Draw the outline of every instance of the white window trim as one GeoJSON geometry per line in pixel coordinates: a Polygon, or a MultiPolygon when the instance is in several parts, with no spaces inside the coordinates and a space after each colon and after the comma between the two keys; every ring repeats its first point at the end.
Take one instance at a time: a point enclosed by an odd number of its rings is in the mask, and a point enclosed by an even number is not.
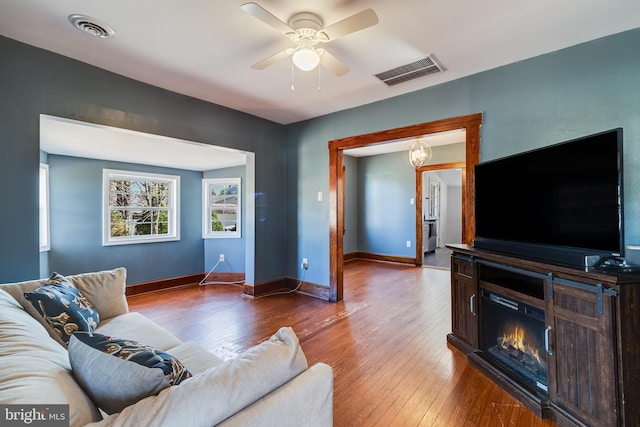
{"type": "Polygon", "coordinates": [[[202,180],[202,204],[203,208],[202,221],[202,235],[204,239],[213,238],[241,238],[242,208],[241,178],[210,178],[202,180]],[[209,198],[209,188],[210,184],[220,184],[222,183],[233,184],[237,185],[238,190],[237,221],[236,230],[232,232],[226,231],[213,231],[210,229],[211,217],[209,198]]]}
{"type": "Polygon", "coordinates": [[[45,252],[51,250],[50,237],[50,208],[49,185],[49,165],[41,163],[39,167],[39,248],[40,252],[45,252]],[[44,178],[42,175],[44,172],[44,178]]]}
{"type": "Polygon", "coordinates": [[[124,245],[128,244],[153,243],[180,240],[180,176],[109,169],[103,169],[103,246],[124,245]],[[136,179],[162,181],[168,181],[171,185],[171,193],[169,211],[169,233],[166,235],[150,236],[139,236],[111,237],[110,232],[109,186],[109,181],[114,178],[119,179],[136,179]]]}

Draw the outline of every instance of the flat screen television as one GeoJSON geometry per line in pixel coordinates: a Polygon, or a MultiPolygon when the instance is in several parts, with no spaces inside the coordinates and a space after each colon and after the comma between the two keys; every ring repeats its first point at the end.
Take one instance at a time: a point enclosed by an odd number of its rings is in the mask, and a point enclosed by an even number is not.
{"type": "Polygon", "coordinates": [[[474,247],[561,264],[585,267],[586,256],[597,256],[599,260],[624,256],[623,209],[623,134],[621,128],[611,130],[476,165],[475,170],[475,205],[476,235],[474,247]]]}

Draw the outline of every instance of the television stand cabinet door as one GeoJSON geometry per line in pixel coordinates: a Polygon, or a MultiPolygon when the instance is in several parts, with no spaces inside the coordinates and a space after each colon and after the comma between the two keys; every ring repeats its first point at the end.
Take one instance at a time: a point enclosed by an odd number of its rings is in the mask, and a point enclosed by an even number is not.
{"type": "Polygon", "coordinates": [[[579,421],[587,425],[618,426],[619,395],[616,379],[616,361],[614,339],[614,321],[613,312],[615,293],[599,285],[595,286],[569,280],[555,279],[547,293],[545,313],[551,342],[548,357],[548,377],[550,401],[559,408],[575,416],[579,421]]]}
{"type": "Polygon", "coordinates": [[[447,341],[466,354],[476,350],[478,347],[478,297],[477,282],[475,272],[475,264],[471,258],[460,255],[453,255],[451,258],[451,287],[452,309],[452,333],[447,336],[447,341]]]}

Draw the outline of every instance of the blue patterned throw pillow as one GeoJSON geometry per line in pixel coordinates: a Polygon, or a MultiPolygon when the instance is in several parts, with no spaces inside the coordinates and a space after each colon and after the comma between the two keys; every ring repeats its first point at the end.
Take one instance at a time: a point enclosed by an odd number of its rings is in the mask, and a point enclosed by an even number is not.
{"type": "Polygon", "coordinates": [[[63,276],[55,272],[48,281],[35,291],[24,293],[24,297],[28,300],[37,313],[42,317],[45,325],[52,329],[55,334],[65,345],[75,331],[82,331],[93,332],[99,323],[99,314],[87,299],[80,293],[78,289],[63,276]]]}
{"type": "Polygon", "coordinates": [[[120,412],[126,407],[148,396],[156,394],[166,387],[179,384],[184,380],[191,377],[191,373],[174,357],[166,353],[135,341],[110,337],[97,333],[75,332],[69,343],[69,358],[73,373],[78,382],[98,406],[109,414],[120,412]]]}

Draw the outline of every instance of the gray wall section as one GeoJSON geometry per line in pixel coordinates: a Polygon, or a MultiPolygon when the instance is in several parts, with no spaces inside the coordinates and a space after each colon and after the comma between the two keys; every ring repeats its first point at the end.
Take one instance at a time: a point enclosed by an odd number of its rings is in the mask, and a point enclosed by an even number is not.
{"type": "Polygon", "coordinates": [[[294,261],[301,256],[309,257],[310,266],[320,263],[319,270],[307,272],[306,280],[329,285],[329,270],[328,205],[319,205],[306,197],[321,188],[328,190],[328,158],[327,141],[350,136],[479,112],[483,113],[481,144],[481,160],[488,160],[617,127],[624,127],[624,168],[625,237],[628,244],[640,243],[640,217],[636,214],[640,208],[640,174],[636,173],[640,166],[640,78],[640,56],[632,54],[640,43],[640,28],[498,68],[412,93],[291,125],[287,129],[287,161],[288,167],[287,188],[290,203],[287,207],[287,265],[295,265],[294,261]]]}
{"type": "Polygon", "coordinates": [[[49,254],[49,274],[54,271],[63,274],[72,274],[110,269],[122,266],[126,267],[128,284],[192,274],[203,271],[202,262],[204,255],[201,228],[201,172],[197,172],[132,164],[55,155],[49,154],[50,185],[51,247],[49,254]],[[180,176],[180,241],[106,246],[102,246],[103,172],[104,168],[128,171],[174,175],[180,176]]]}
{"type": "Polygon", "coordinates": [[[462,186],[451,186],[447,188],[447,216],[448,216],[444,229],[441,229],[442,244],[461,243],[462,241],[461,233],[462,229],[462,186]]]}
{"type": "MultiPolygon", "coordinates": [[[[2,62],[0,69],[0,177],[4,183],[11,183],[11,188],[0,207],[0,222],[4,228],[0,243],[0,282],[39,278],[38,225],[39,115],[46,114],[237,149],[255,153],[256,190],[268,196],[269,203],[262,207],[263,222],[256,222],[255,239],[255,284],[282,277],[284,272],[284,189],[285,166],[283,153],[286,128],[278,124],[223,107],[161,89],[58,55],[0,36],[0,55],[2,62]]],[[[201,249],[192,255],[199,260],[199,268],[191,273],[203,272],[201,249]]],[[[156,265],[145,266],[151,260],[142,255],[139,262],[151,271],[156,265]]],[[[167,276],[175,276],[174,271],[166,271],[167,276]]]]}

